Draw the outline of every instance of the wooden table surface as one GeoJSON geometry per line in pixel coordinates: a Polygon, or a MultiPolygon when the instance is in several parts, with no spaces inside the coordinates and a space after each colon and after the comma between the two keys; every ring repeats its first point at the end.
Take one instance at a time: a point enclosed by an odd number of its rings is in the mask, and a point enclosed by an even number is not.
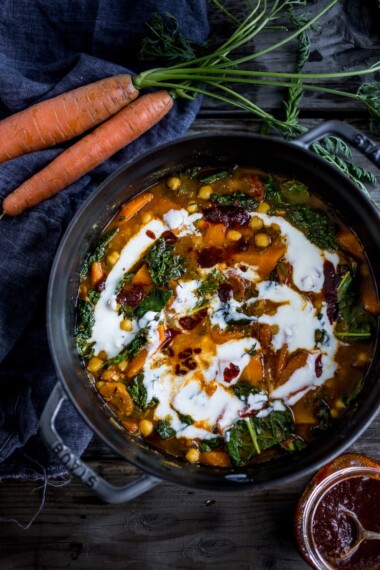
{"type": "MultiPolygon", "coordinates": [[[[0,570],[18,569],[137,570],[195,569],[242,570],[255,569],[301,570],[307,567],[294,548],[291,526],[294,507],[306,483],[305,479],[263,492],[226,493],[194,490],[164,482],[128,504],[113,506],[104,504],[75,478],[63,486],[48,485],[44,509],[28,530],[22,530],[14,522],[0,523],[0,570]]],[[[380,58],[379,13],[375,12],[375,1],[361,2],[348,1],[333,9],[321,24],[322,33],[314,39],[309,70],[343,70],[348,67],[368,65],[380,58]],[[371,18],[364,6],[373,7],[371,18]]],[[[334,99],[312,93],[302,99],[303,121],[306,126],[313,126],[328,118],[340,118],[368,132],[368,123],[364,109],[349,100],[334,99]]],[[[260,126],[255,119],[234,111],[225,112],[225,107],[206,99],[190,133],[256,132],[260,126]]],[[[12,516],[24,523],[30,520],[39,506],[41,491],[35,482],[14,481],[2,483],[0,489],[0,517],[12,516]]],[[[137,470],[105,448],[101,442],[93,440],[85,455],[85,460],[96,470],[115,484],[122,484],[138,476],[137,470]]],[[[380,420],[379,416],[351,449],[380,459],[380,420]]],[[[259,60],[262,69],[291,69],[295,50],[288,46],[259,60]]],[[[282,92],[264,89],[251,89],[248,96],[268,109],[279,111],[282,92]]],[[[279,32],[275,30],[262,34],[253,49],[272,42],[279,32]]],[[[220,35],[229,31],[219,23],[214,7],[209,19],[220,35]]],[[[369,167],[376,175],[380,173],[355,151],[354,160],[369,167]]],[[[340,83],[347,89],[355,90],[360,81],[350,79],[340,83]]],[[[373,196],[380,201],[380,186],[373,190],[373,196]]],[[[238,1],[229,4],[239,7],[238,1]]],[[[318,6],[327,4],[317,1],[318,6]]]]}

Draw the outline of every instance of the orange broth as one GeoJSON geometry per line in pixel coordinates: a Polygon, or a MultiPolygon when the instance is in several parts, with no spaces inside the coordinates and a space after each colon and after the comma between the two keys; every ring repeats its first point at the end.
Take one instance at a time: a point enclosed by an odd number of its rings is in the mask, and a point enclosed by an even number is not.
{"type": "Polygon", "coordinates": [[[78,297],[77,343],[80,355],[99,392],[126,430],[162,451],[194,463],[203,463],[219,467],[236,467],[300,449],[339,419],[356,398],[372,356],[375,317],[380,310],[366,257],[356,235],[301,182],[245,168],[222,172],[203,168],[173,174],[153,186],[127,208],[122,207],[102,234],[104,243],[91,253],[85,264],[78,297]],[[136,256],[131,241],[135,240],[138,251],[136,256]]]}

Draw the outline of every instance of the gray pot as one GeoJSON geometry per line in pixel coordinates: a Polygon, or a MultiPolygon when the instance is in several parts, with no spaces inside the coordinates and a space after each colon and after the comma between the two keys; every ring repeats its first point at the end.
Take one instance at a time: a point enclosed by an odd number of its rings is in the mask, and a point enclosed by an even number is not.
{"type": "Polygon", "coordinates": [[[344,123],[333,121],[324,124],[292,143],[268,137],[240,135],[216,135],[188,137],[161,147],[143,156],[133,163],[123,167],[101,184],[76,215],[68,228],[57,252],[51,273],[48,293],[47,324],[51,352],[60,381],[53,390],[41,418],[40,433],[47,445],[70,471],[79,477],[105,501],[115,503],[130,500],[164,479],[174,483],[216,490],[257,490],[272,487],[310,474],[351,445],[369,425],[380,409],[380,350],[377,336],[373,359],[366,376],[365,387],[356,404],[347,411],[331,432],[324,434],[302,451],[277,458],[270,462],[248,466],[240,469],[223,470],[203,465],[192,465],[173,457],[169,458],[147,446],[141,441],[118,429],[110,420],[112,414],[96,391],[78,357],[74,338],[75,306],[79,283],[79,270],[91,246],[96,242],[103,227],[123,203],[171,172],[196,164],[219,166],[238,164],[242,166],[257,166],[270,171],[277,171],[301,180],[339,212],[349,226],[353,228],[363,243],[376,283],[380,283],[380,214],[370,200],[343,174],[308,150],[309,145],[328,134],[340,135],[364,153],[376,164],[380,166],[380,150],[357,130],[344,123]],[[55,419],[63,400],[69,397],[84,420],[98,437],[114,451],[144,472],[140,478],[124,487],[114,487],[99,476],[69,450],[55,430],[55,419]]]}

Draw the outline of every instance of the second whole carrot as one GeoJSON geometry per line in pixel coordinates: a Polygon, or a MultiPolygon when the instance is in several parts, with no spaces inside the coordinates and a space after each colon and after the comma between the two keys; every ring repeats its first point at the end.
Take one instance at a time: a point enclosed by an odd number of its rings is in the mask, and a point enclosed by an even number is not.
{"type": "Polygon", "coordinates": [[[0,121],[0,163],[34,151],[41,150],[71,139],[98,125],[125,107],[138,96],[139,92],[134,86],[130,75],[125,74],[106,78],[61,94],[36,104],[29,108],[16,113],[0,121]]]}
{"type": "Polygon", "coordinates": [[[168,91],[158,91],[143,95],[138,98],[83,138],[63,152],[44,168],[22,184],[3,200],[3,215],[15,216],[27,209],[52,196],[80,178],[155,125],[170,111],[173,105],[173,100],[168,91]]]}

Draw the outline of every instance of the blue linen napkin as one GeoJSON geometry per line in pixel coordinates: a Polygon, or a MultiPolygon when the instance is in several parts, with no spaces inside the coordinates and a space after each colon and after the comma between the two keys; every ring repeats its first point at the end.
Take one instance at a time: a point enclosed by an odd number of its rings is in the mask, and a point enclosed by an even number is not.
{"type": "MultiPolygon", "coordinates": [[[[50,476],[62,475],[65,470],[48,453],[37,434],[39,418],[48,397],[57,380],[47,343],[45,320],[45,302],[48,277],[54,255],[65,228],[78,208],[100,182],[120,165],[161,144],[176,138],[187,130],[196,116],[201,101],[176,102],[174,108],[162,122],[139,139],[59,194],[17,217],[0,219],[0,480],[7,478],[41,477],[41,469],[50,476]]],[[[137,74],[143,67],[136,57],[136,42],[147,33],[145,24],[152,12],[171,13],[177,18],[181,32],[192,41],[202,42],[208,34],[206,0],[145,0],[141,3],[130,0],[54,0],[3,0],[0,4],[0,118],[57,94],[111,75],[132,71],[137,74]]],[[[0,165],[0,202],[11,191],[59,154],[68,144],[24,156],[0,165]]],[[[57,419],[57,428],[66,443],[80,456],[93,436],[70,403],[65,403],[57,419]]]]}

